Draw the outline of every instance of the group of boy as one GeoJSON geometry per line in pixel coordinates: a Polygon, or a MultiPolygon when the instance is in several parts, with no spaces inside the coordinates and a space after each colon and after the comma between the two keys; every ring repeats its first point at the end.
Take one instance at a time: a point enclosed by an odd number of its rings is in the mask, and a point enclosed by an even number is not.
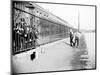
{"type": "Polygon", "coordinates": [[[14,28],[14,35],[13,33],[14,37],[13,35],[14,39],[14,41],[15,47],[14,45],[15,49],[16,50],[21,50],[33,47],[35,48],[37,43],[38,35],[37,34],[37,30],[35,26],[27,25],[27,23],[26,23],[24,18],[21,18],[19,22],[17,23],[16,24],[14,28]]]}

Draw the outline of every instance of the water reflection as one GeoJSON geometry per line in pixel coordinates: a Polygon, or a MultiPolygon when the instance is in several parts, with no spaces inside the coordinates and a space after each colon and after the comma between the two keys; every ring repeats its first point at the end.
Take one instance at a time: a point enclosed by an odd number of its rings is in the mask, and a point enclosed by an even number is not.
{"type": "Polygon", "coordinates": [[[91,32],[93,33],[87,33],[83,34],[85,35],[86,44],[87,44],[88,58],[89,58],[87,64],[89,64],[85,67],[89,69],[90,69],[94,68],[92,69],[96,68],[95,54],[95,32],[91,32]]]}
{"type": "Polygon", "coordinates": [[[91,42],[89,41],[91,39],[91,41],[94,41],[95,39],[94,38],[95,36],[94,33],[85,33],[84,35],[81,36],[81,38],[80,38],[80,44],[78,49],[74,48],[74,50],[75,51],[73,56],[73,60],[71,61],[72,67],[73,70],[76,70],[76,69],[92,69],[92,68],[95,68],[95,60],[92,59],[96,57],[93,54],[95,54],[94,50],[95,51],[94,47],[95,45],[94,44],[95,44],[95,42],[91,42]],[[91,59],[91,56],[94,57],[91,59]],[[91,46],[91,44],[93,45],[91,46]],[[92,50],[91,48],[93,48],[92,50]],[[88,38],[91,37],[91,38],[88,38]],[[90,35],[92,35],[90,36],[90,35]],[[94,52],[94,53],[93,52],[94,52]],[[92,53],[92,54],[91,53],[92,53]],[[91,60],[91,61],[90,61],[91,60]],[[90,65],[91,64],[91,65],[90,65]]]}

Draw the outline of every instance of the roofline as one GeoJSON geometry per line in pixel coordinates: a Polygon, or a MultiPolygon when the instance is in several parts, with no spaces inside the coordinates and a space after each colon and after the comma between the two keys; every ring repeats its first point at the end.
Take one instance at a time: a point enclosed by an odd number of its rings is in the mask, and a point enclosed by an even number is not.
{"type": "Polygon", "coordinates": [[[23,0],[12,0],[15,1],[22,1],[29,2],[40,3],[53,4],[57,4],[68,5],[81,6],[85,6],[96,7],[96,5],[90,4],[80,4],[68,3],[64,3],[52,2],[47,2],[37,1],[33,1],[29,0],[31,1],[23,0]]]}

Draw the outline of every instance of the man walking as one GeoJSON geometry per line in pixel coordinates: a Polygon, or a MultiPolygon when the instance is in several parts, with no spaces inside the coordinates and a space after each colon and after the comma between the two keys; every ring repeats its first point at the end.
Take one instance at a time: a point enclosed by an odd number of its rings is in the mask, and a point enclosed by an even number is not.
{"type": "Polygon", "coordinates": [[[73,32],[71,28],[70,31],[70,45],[73,46],[73,32]]]}
{"type": "Polygon", "coordinates": [[[79,45],[79,34],[78,30],[75,34],[75,46],[78,47],[79,45]]]}

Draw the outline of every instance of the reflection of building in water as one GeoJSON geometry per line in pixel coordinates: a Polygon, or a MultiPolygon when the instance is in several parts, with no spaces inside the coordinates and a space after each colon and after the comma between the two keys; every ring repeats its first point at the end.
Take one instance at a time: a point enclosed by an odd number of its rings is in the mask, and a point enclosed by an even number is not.
{"type": "MultiPolygon", "coordinates": [[[[67,22],[58,17],[47,11],[38,5],[34,3],[30,2],[16,1],[14,1],[13,4],[13,20],[14,28],[18,22],[19,23],[21,18],[24,18],[25,20],[25,28],[29,26],[29,29],[31,26],[33,30],[33,34],[29,32],[27,35],[29,40],[31,39],[32,41],[33,42],[27,41],[26,42],[28,43],[24,43],[23,47],[24,45],[23,49],[19,50],[14,50],[19,52],[24,51],[25,51],[36,47],[33,46],[37,46],[35,45],[39,44],[39,45],[51,42],[64,38],[68,37],[68,32],[71,27],[72,29],[76,30],[70,26],[67,22]],[[39,39],[38,43],[35,42],[37,42],[37,41],[33,39],[30,38],[33,36],[33,38],[36,34],[37,38],[34,39],[39,39]]],[[[16,44],[15,45],[13,41],[14,46],[12,47],[15,48],[16,44]]],[[[24,35],[23,38],[25,38],[24,35]]],[[[23,40],[25,41],[25,39],[23,40]]],[[[24,28],[23,29],[24,31],[24,28]]],[[[25,36],[25,33],[24,34],[25,36]]],[[[13,40],[14,42],[14,39],[13,40]]]]}

